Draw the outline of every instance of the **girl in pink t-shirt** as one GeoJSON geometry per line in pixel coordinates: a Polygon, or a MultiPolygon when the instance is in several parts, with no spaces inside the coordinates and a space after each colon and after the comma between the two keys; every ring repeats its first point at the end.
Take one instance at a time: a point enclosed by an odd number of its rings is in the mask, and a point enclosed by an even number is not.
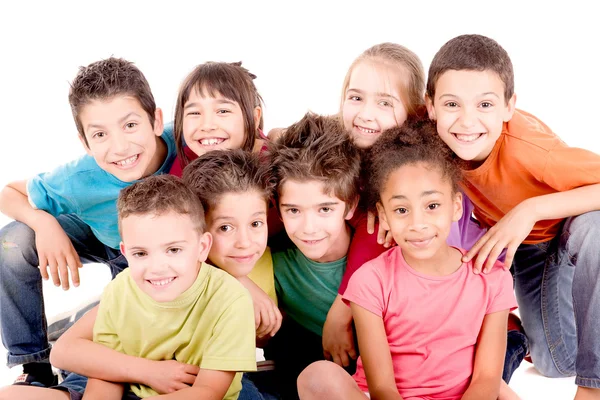
{"type": "Polygon", "coordinates": [[[376,206],[381,223],[390,231],[398,245],[366,264],[353,275],[343,298],[351,306],[361,353],[355,375],[351,376],[333,362],[320,361],[309,366],[298,378],[298,388],[301,399],[362,399],[366,398],[418,400],[518,399],[517,395],[501,380],[506,344],[506,326],[509,311],[516,307],[511,274],[498,262],[488,274],[474,274],[471,263],[462,263],[463,251],[446,243],[452,223],[462,216],[462,196],[457,187],[460,174],[449,150],[438,137],[434,125],[426,120],[414,120],[384,133],[368,152],[366,162],[368,193],[372,194],[369,204],[376,206]]]}

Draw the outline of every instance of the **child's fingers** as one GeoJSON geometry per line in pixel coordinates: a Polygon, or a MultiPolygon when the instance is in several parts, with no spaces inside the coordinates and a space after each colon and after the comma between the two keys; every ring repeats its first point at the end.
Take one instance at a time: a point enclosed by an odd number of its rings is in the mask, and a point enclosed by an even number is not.
{"type": "Polygon", "coordinates": [[[466,254],[462,257],[462,261],[464,262],[468,262],[472,260],[479,252],[481,248],[489,239],[489,232],[483,235],[472,247],[472,248],[468,250],[466,254]]]}
{"type": "Polygon", "coordinates": [[[388,248],[392,246],[394,240],[392,235],[391,231],[388,231],[386,235],[385,240],[384,247],[388,248]]]}
{"type": "Polygon", "coordinates": [[[377,242],[380,244],[384,244],[386,238],[387,232],[382,226],[383,225],[379,224],[377,238],[377,242]]]}
{"type": "Polygon", "coordinates": [[[504,246],[499,242],[498,242],[491,251],[487,258],[483,272],[485,273],[489,273],[492,269],[501,253],[503,252],[504,246]]]}
{"type": "Polygon", "coordinates": [[[350,365],[350,361],[349,360],[348,355],[345,350],[344,352],[342,349],[340,356],[340,358],[343,367],[346,367],[350,365]]]}
{"type": "Polygon", "coordinates": [[[282,316],[280,310],[273,303],[275,318],[275,322],[274,327],[269,334],[270,334],[271,337],[275,335],[277,333],[281,326],[282,322],[282,316]]]}
{"type": "Polygon", "coordinates": [[[49,279],[47,258],[43,255],[39,255],[39,267],[41,275],[44,280],[48,280],[49,279]]]}
{"type": "Polygon", "coordinates": [[[60,286],[61,282],[59,276],[57,263],[54,257],[49,257],[48,260],[48,265],[50,270],[50,274],[53,282],[55,286],[60,286]]]}
{"type": "Polygon", "coordinates": [[[340,366],[343,366],[342,361],[339,355],[340,354],[335,353],[333,354],[332,355],[333,359],[332,361],[340,366]]]}
{"type": "Polygon", "coordinates": [[[332,356],[330,352],[324,349],[323,352],[324,358],[327,360],[332,360],[332,356]]]}
{"type": "Polygon", "coordinates": [[[505,269],[510,269],[512,265],[514,258],[514,256],[517,250],[518,246],[510,245],[507,249],[505,260],[505,264],[504,265],[505,269]]]}
{"type": "Polygon", "coordinates": [[[184,372],[193,376],[193,379],[196,379],[195,378],[200,371],[200,369],[198,366],[189,364],[184,364],[184,372]]]}
{"type": "Polygon", "coordinates": [[[260,325],[261,321],[260,310],[257,309],[255,305],[255,329],[258,329],[260,325]]]}
{"type": "Polygon", "coordinates": [[[373,234],[374,233],[375,225],[375,214],[369,211],[367,214],[367,231],[369,234],[373,234]]]}
{"type": "Polygon", "coordinates": [[[61,279],[62,287],[65,291],[69,289],[69,277],[67,263],[66,259],[62,256],[57,260],[59,274],[61,279]]]}
{"type": "Polygon", "coordinates": [[[72,254],[69,254],[67,258],[67,264],[71,274],[71,280],[73,284],[73,286],[78,287],[80,283],[80,281],[78,269],[79,269],[78,264],[72,254]]]}
{"type": "Polygon", "coordinates": [[[348,350],[348,354],[351,359],[355,360],[357,358],[357,354],[355,349],[354,344],[352,344],[350,349],[348,350]]]}

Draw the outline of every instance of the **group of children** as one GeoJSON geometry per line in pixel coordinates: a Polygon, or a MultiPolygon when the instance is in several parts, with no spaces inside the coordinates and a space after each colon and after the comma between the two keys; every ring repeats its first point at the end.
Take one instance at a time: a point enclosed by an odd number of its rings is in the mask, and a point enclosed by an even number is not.
{"type": "Polygon", "coordinates": [[[566,146],[542,121],[516,108],[510,56],[493,40],[479,35],[462,35],[447,42],[433,58],[427,79],[418,56],[402,46],[386,42],[369,48],[353,62],[344,81],[339,115],[329,116],[307,115],[290,127],[263,134],[262,99],[253,82],[254,76],[239,63],[210,62],[197,66],[181,84],[173,124],[165,124],[143,74],[130,62],[112,57],[81,68],[71,85],[69,100],[81,141],[88,154],[49,173],[7,185],[0,194],[0,211],[17,220],[0,230],[0,327],[10,366],[23,365],[23,373],[13,385],[0,390],[0,399],[135,399],[147,397],[221,399],[518,399],[506,383],[528,352],[537,370],[548,377],[576,375],[577,400],[600,399],[600,252],[593,244],[600,227],[600,156],[588,151],[566,146]],[[50,348],[41,285],[45,278],[66,289],[79,283],[78,269],[83,261],[109,264],[114,280],[105,288],[99,305],[83,316],[50,348]],[[257,368],[256,347],[263,348],[269,368],[257,368]],[[522,323],[510,312],[518,306],[522,323]],[[62,371],[60,383],[51,364],[62,371]]]}

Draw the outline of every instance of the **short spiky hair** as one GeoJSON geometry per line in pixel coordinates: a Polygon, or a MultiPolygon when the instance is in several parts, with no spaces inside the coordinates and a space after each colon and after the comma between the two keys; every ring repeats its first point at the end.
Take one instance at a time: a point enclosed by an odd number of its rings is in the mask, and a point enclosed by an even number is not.
{"type": "Polygon", "coordinates": [[[147,113],[150,123],[154,126],[156,106],[150,87],[144,75],[133,63],[121,58],[110,58],[92,63],[84,67],[80,67],[77,75],[71,84],[69,95],[69,101],[78,132],[88,146],[88,144],[80,118],[80,114],[84,106],[94,100],[107,100],[119,95],[127,95],[132,96],[138,100],[143,110],[147,113]]]}
{"type": "Polygon", "coordinates": [[[161,215],[170,212],[189,216],[196,226],[196,230],[200,233],[204,233],[205,229],[205,220],[204,211],[201,203],[193,191],[186,186],[181,179],[171,175],[153,175],[129,186],[121,190],[117,202],[119,225],[120,226],[123,219],[131,215],[143,215],[147,214],[156,215],[161,215]]]}
{"type": "Polygon", "coordinates": [[[399,168],[408,165],[423,163],[429,167],[439,170],[443,177],[451,183],[454,192],[458,191],[458,185],[461,178],[461,173],[452,151],[439,137],[437,133],[435,122],[424,118],[407,120],[401,127],[395,127],[385,131],[370,149],[365,154],[363,164],[364,172],[363,179],[368,199],[368,208],[374,210],[390,174],[399,168]]]}
{"type": "Polygon", "coordinates": [[[276,142],[270,144],[270,150],[274,175],[277,183],[276,192],[279,196],[284,183],[289,180],[300,182],[315,181],[323,183],[327,194],[332,194],[346,203],[347,210],[358,198],[358,183],[360,171],[360,152],[351,142],[343,127],[334,119],[308,112],[301,120],[288,128],[276,142]]]}
{"type": "Polygon", "coordinates": [[[183,181],[199,197],[207,213],[217,205],[222,195],[229,193],[242,193],[252,191],[258,192],[267,204],[273,193],[274,183],[268,164],[257,154],[237,149],[235,150],[216,150],[205,153],[186,167],[183,172],[183,181]]]}
{"type": "Polygon", "coordinates": [[[427,95],[433,102],[435,94],[437,82],[443,73],[449,70],[486,71],[491,71],[497,74],[504,84],[505,88],[504,95],[506,104],[510,100],[514,92],[514,75],[512,62],[508,54],[497,42],[490,38],[480,35],[471,34],[469,35],[462,35],[452,39],[442,46],[435,56],[430,65],[427,84],[427,95]]]}

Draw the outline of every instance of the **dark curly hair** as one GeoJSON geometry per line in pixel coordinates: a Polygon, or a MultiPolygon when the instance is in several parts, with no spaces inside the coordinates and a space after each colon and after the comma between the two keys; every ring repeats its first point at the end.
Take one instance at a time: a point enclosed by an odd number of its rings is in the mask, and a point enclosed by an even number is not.
{"type": "Polygon", "coordinates": [[[401,127],[395,127],[385,131],[370,149],[363,154],[363,169],[362,182],[367,194],[367,207],[372,210],[376,210],[376,203],[380,201],[380,195],[391,173],[403,166],[422,163],[439,170],[444,178],[450,182],[454,192],[459,190],[458,185],[461,179],[461,174],[458,162],[452,151],[439,137],[436,130],[435,122],[423,118],[407,120],[401,127]]]}

